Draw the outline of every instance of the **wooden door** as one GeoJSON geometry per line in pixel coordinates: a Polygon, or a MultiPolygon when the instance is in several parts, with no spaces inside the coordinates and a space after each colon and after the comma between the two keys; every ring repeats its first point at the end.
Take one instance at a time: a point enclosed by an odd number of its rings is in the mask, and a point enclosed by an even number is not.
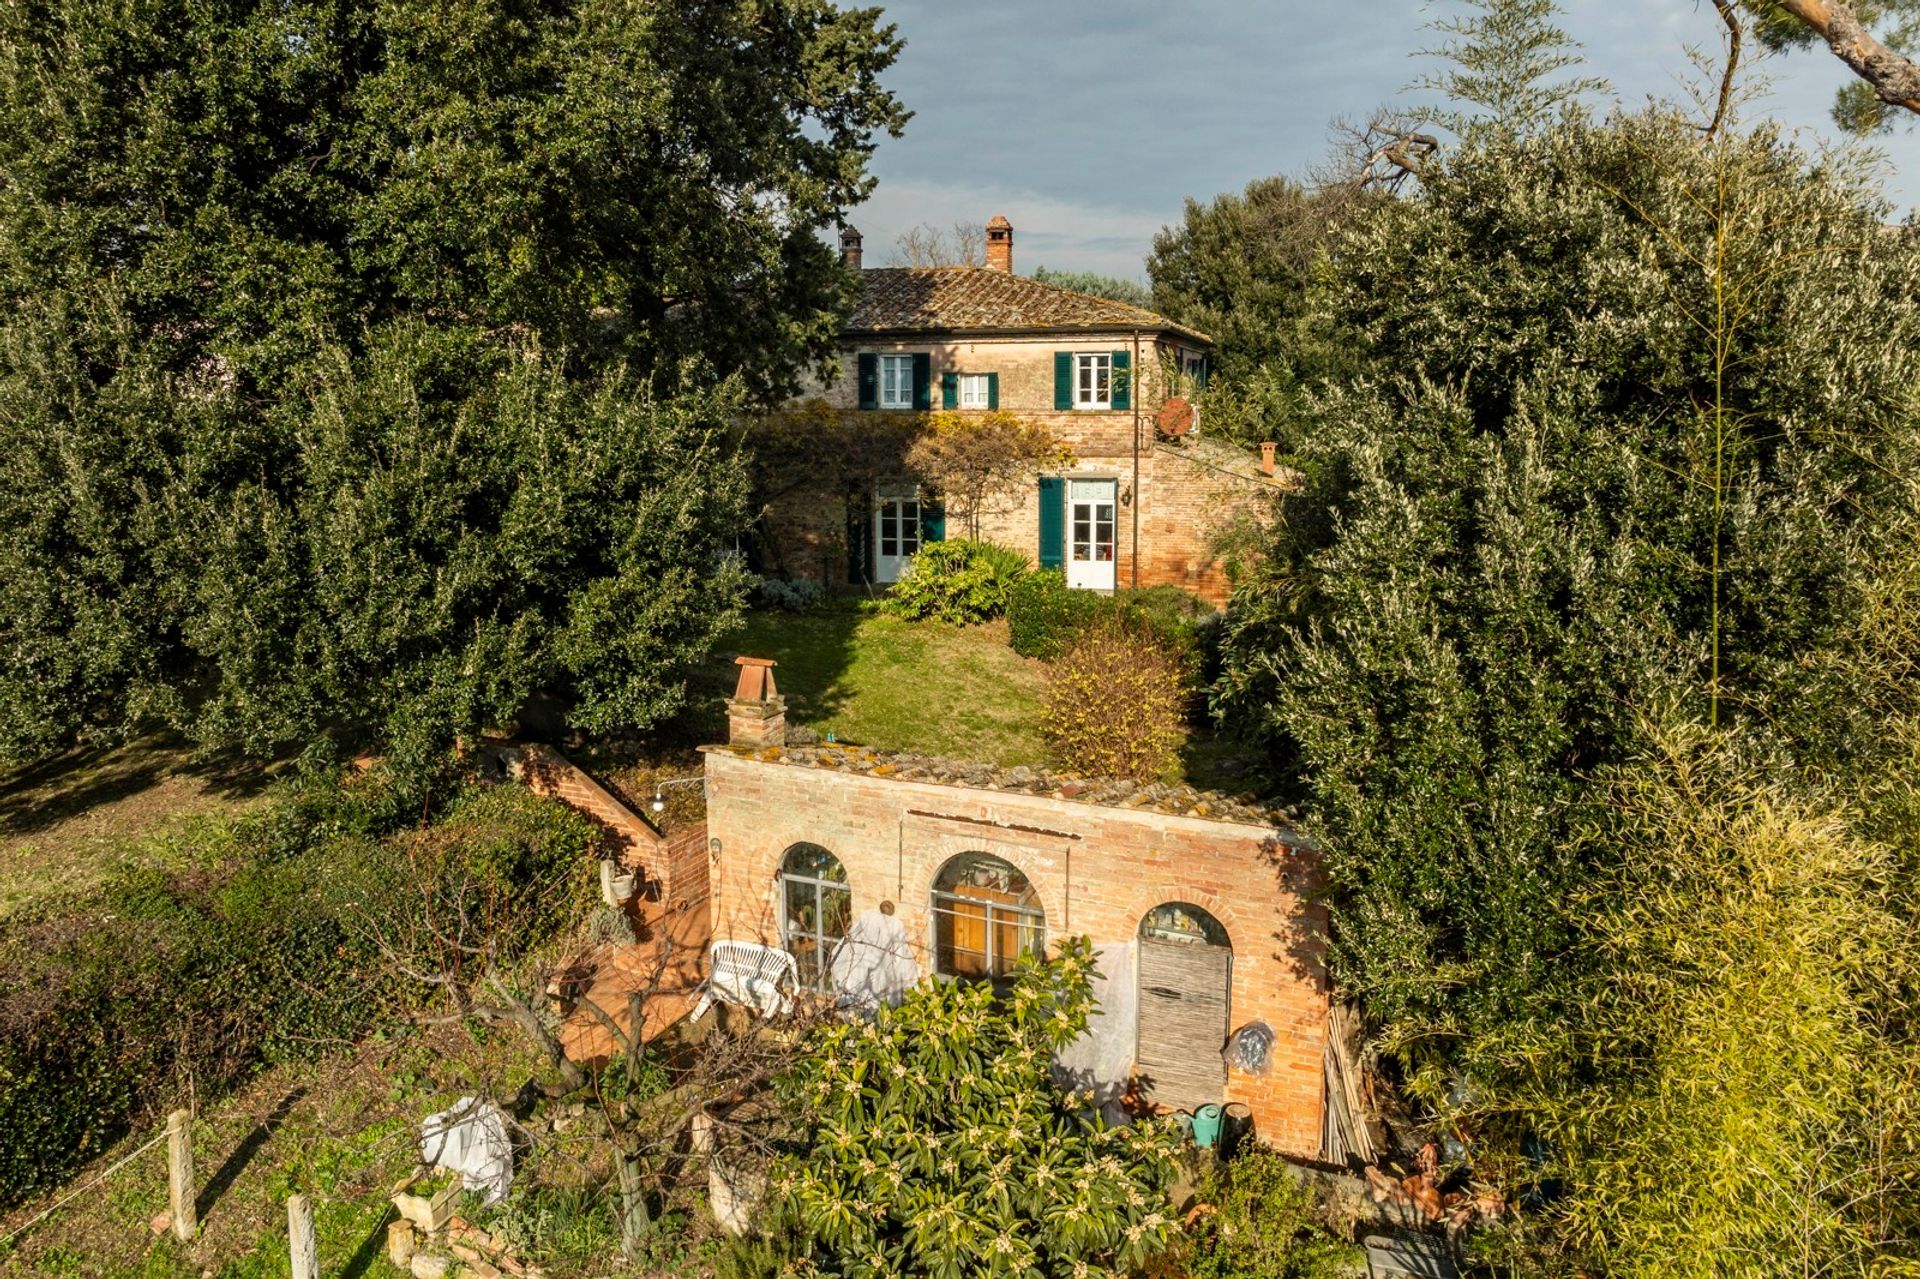
{"type": "Polygon", "coordinates": [[[1225,946],[1144,939],[1140,942],[1137,1070],[1153,1100],[1185,1110],[1224,1099],[1225,1067],[1221,1054],[1228,1034],[1232,951],[1225,946]]]}

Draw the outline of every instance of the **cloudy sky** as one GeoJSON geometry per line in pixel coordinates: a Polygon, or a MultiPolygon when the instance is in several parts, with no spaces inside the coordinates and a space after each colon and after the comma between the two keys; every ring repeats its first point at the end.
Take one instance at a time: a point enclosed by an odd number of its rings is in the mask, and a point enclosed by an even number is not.
{"type": "MultiPolygon", "coordinates": [[[[1331,119],[1364,117],[1382,103],[1419,99],[1404,92],[1433,62],[1414,55],[1439,39],[1423,28],[1433,14],[1459,11],[1449,0],[884,0],[908,45],[887,81],[916,113],[903,138],[884,142],[874,159],[877,191],[850,219],[865,235],[868,265],[884,264],[898,234],[921,222],[942,226],[1004,214],[1016,225],[1015,268],[1025,274],[1038,265],[1144,278],[1142,262],[1154,232],[1180,215],[1184,198],[1238,189],[1255,176],[1299,172],[1326,155],[1331,119]]],[[[1687,45],[1717,49],[1720,26],[1707,0],[1564,0],[1562,25],[1583,44],[1591,73],[1606,77],[1624,103],[1681,95],[1690,73],[1687,45]]],[[[1754,107],[1801,131],[1811,146],[1836,136],[1826,110],[1846,70],[1822,49],[1758,62],[1772,88],[1754,107]]],[[[1920,202],[1920,132],[1900,131],[1879,143],[1887,158],[1887,191],[1902,210],[1920,202]]]]}

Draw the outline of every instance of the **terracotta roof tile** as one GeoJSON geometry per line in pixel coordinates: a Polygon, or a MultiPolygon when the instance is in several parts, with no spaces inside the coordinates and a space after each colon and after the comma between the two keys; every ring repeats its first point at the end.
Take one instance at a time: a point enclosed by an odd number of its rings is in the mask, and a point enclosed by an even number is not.
{"type": "Polygon", "coordinates": [[[1174,332],[1206,343],[1208,336],[1143,308],[1050,285],[1001,271],[977,267],[939,267],[935,268],[879,268],[863,270],[859,298],[846,328],[852,332],[991,330],[1027,330],[1064,332],[1138,329],[1174,332]]]}

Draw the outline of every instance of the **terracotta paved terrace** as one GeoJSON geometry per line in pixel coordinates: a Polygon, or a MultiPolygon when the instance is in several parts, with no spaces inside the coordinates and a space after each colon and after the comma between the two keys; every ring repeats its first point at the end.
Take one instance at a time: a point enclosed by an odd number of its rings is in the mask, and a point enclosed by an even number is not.
{"type": "Polygon", "coordinates": [[[629,945],[600,945],[584,956],[584,963],[592,972],[590,984],[562,1026],[560,1040],[569,1058],[583,1063],[603,1064],[617,1052],[617,1042],[604,1024],[584,1006],[590,1001],[604,1011],[625,1033],[630,1033],[629,996],[636,991],[643,995],[641,1042],[650,1042],[687,1015],[698,1001],[710,929],[708,906],[704,899],[676,910],[648,903],[636,929],[643,940],[629,945]]]}

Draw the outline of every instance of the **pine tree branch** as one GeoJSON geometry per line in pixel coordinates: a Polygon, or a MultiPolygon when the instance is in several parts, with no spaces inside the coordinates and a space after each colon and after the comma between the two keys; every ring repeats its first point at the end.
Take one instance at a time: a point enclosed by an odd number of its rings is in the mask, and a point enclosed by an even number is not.
{"type": "Polygon", "coordinates": [[[1838,0],[1775,0],[1777,7],[1822,37],[1832,52],[1870,86],[1879,100],[1920,114],[1920,65],[1893,51],[1872,35],[1847,3],[1838,0]]]}

